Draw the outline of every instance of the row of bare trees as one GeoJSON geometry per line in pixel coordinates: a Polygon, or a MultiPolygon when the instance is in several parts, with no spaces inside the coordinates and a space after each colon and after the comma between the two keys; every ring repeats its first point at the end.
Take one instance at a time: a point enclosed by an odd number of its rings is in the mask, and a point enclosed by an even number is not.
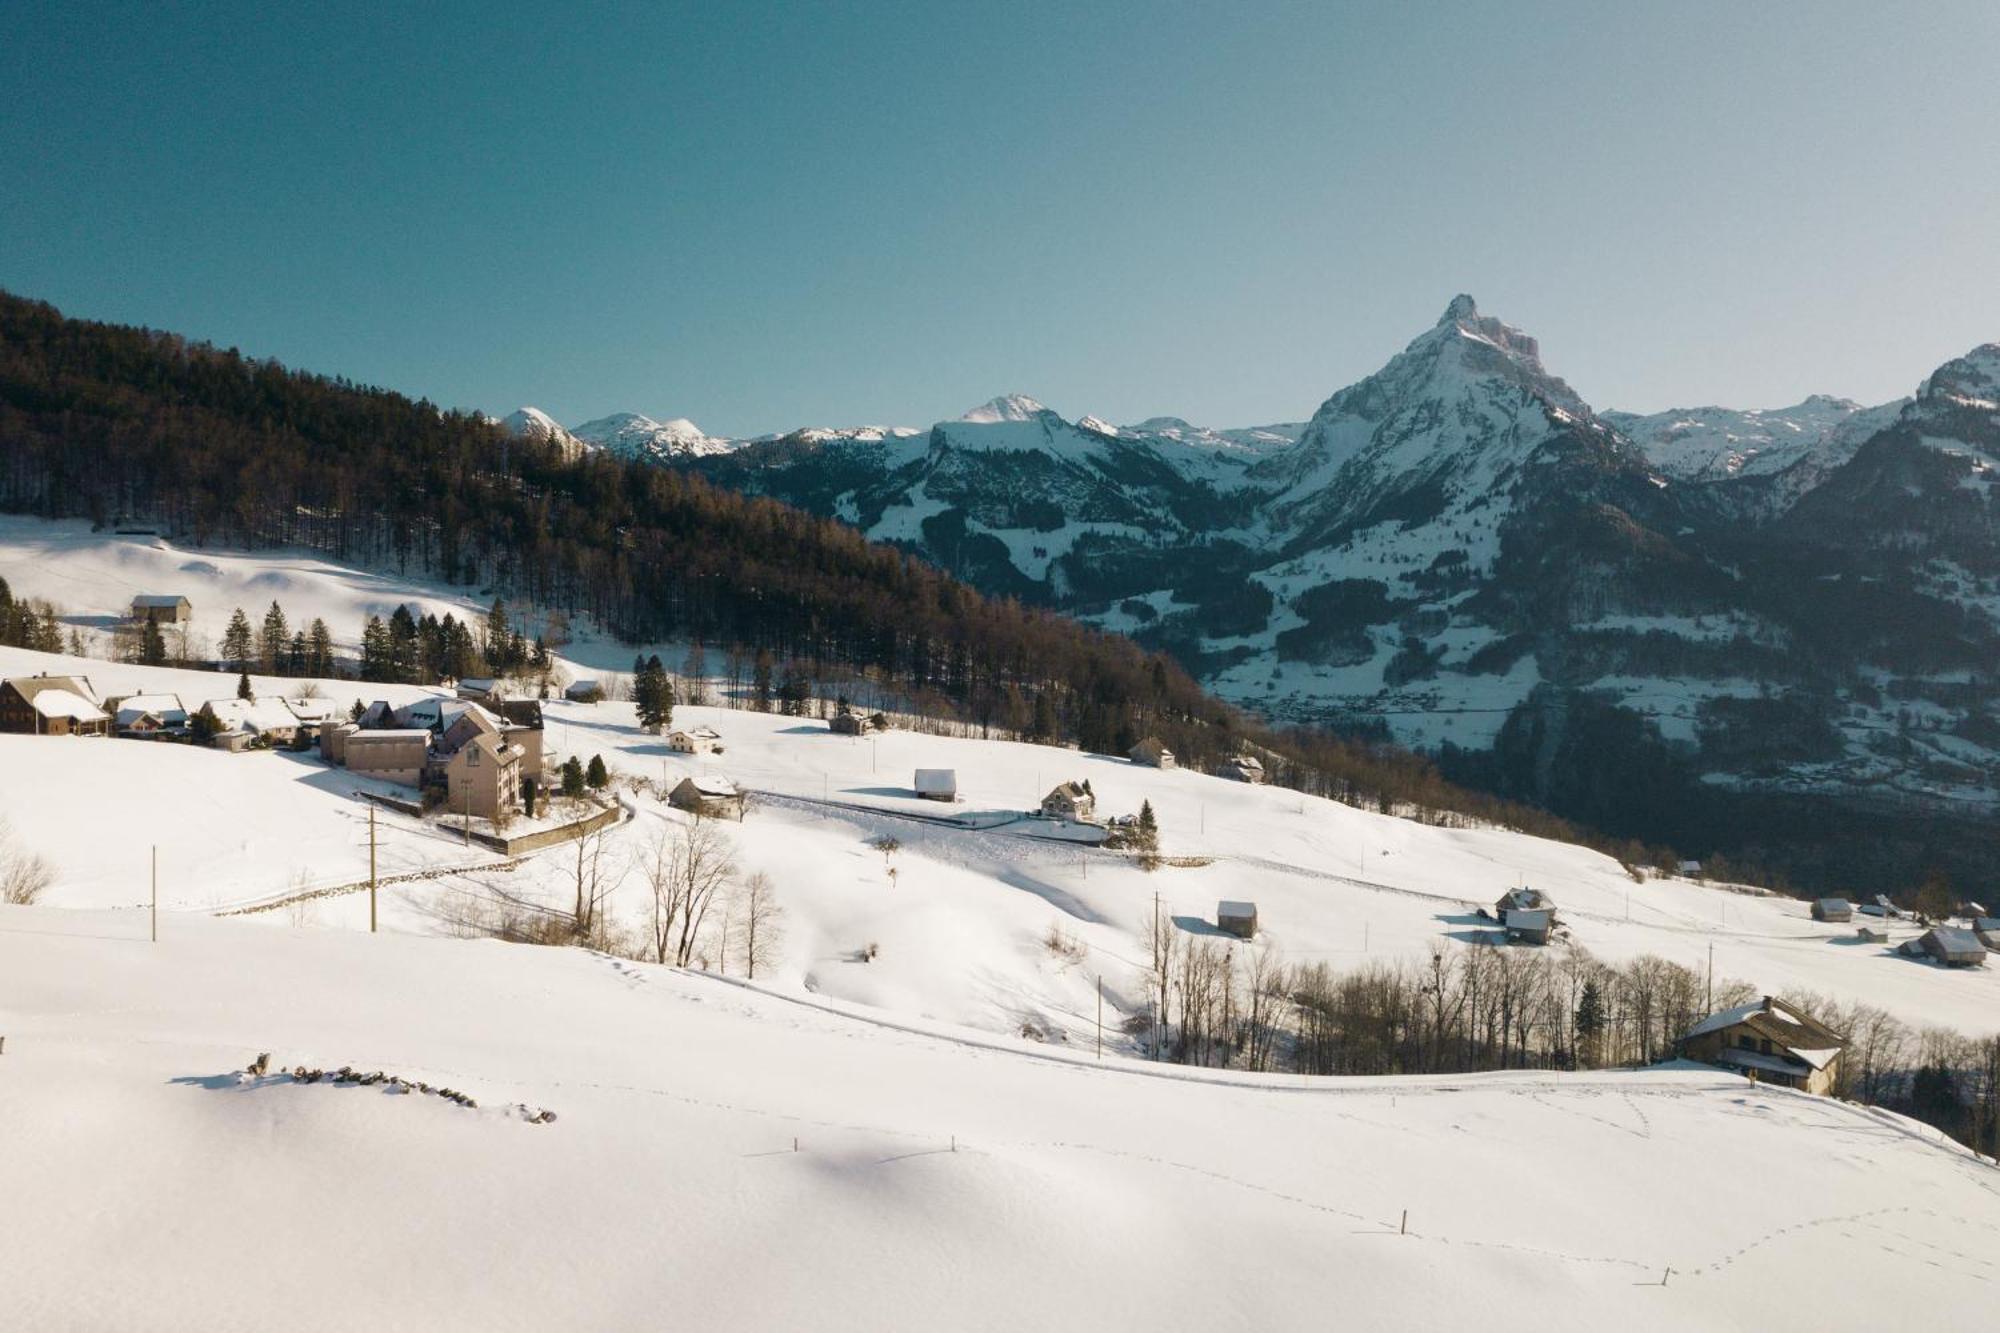
{"type": "MultiPolygon", "coordinates": [[[[1143,981],[1147,1006],[1128,1026],[1149,1054],[1189,1064],[1330,1075],[1433,1074],[1529,1068],[1577,1069],[1646,1065],[1675,1056],[1680,1038],[1707,1014],[1756,999],[1756,987],[1647,955],[1613,966],[1576,947],[1533,949],[1492,945],[1435,946],[1423,960],[1382,960],[1348,971],[1322,961],[1285,964],[1276,945],[1247,946],[1182,932],[1158,916],[1141,923],[1149,954],[1143,981]]],[[[1878,1008],[1799,991],[1778,996],[1849,1037],[1834,1094],[1910,1113],[1989,1153],[2000,1147],[2000,1036],[1973,1038],[1942,1028],[1914,1029],[1878,1008]]]]}

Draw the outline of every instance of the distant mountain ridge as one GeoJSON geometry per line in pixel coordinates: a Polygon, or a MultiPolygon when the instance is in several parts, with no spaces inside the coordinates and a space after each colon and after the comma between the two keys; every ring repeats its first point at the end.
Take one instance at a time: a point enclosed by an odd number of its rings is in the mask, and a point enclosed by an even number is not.
{"type": "Polygon", "coordinates": [[[1222,432],[1163,416],[1116,428],[1093,416],[1073,422],[1026,395],[1008,394],[918,435],[866,442],[788,437],[676,463],[731,488],[792,502],[918,552],[980,587],[1053,607],[1173,653],[1216,692],[1275,719],[1369,731],[1438,755],[1454,773],[1608,828],[1644,829],[1659,805],[1685,814],[1685,842],[1785,843],[1805,809],[1898,810],[1945,795],[1969,809],[2000,810],[2000,697],[1991,664],[2000,645],[2000,502],[1989,485],[2000,462],[2000,352],[1982,347],[1935,370],[1914,397],[1874,407],[1820,395],[1787,409],[1600,413],[1544,364],[1538,341],[1461,296],[1377,372],[1333,393],[1305,424],[1222,432]]]}

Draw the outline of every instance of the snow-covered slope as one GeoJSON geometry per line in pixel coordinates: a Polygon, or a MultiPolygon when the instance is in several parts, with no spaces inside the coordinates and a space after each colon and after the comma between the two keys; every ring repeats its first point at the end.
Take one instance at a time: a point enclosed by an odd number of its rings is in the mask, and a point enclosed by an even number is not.
{"type": "Polygon", "coordinates": [[[1360,1326],[1585,1331],[1901,1326],[1916,1295],[1931,1327],[1982,1328],[1991,1306],[1990,1243],[2000,1224],[1993,1170],[1906,1120],[1705,1071],[1350,1081],[1200,1074],[977,1037],[920,1019],[888,1023],[833,1002],[569,950],[171,919],[150,946],[139,915],[0,908],[0,1123],[7,1126],[0,1233],[9,1264],[0,1317],[19,1329],[436,1329],[660,1328],[769,1329],[1308,1328],[1336,1318],[1360,1326]],[[280,1069],[355,1067],[469,1094],[474,1107],[390,1086],[238,1074],[261,1051],[280,1069]],[[1839,1273],[1865,1273],[1828,1310],[1823,1295],[1839,1273]]]}

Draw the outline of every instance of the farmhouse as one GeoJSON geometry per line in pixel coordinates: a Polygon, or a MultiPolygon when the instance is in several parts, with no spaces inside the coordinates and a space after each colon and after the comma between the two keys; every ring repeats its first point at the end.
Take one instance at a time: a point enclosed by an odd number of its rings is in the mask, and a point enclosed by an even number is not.
{"type": "Polygon", "coordinates": [[[887,730],[887,716],[879,711],[869,714],[864,714],[854,711],[843,703],[829,720],[829,730],[836,734],[857,736],[887,730]]]}
{"type": "Polygon", "coordinates": [[[1261,784],[1266,782],[1266,774],[1261,762],[1256,757],[1248,755],[1239,755],[1225,762],[1219,776],[1250,784],[1261,784]]]}
{"type": "Polygon", "coordinates": [[[231,697],[207,701],[198,711],[209,717],[221,731],[240,730],[271,745],[289,744],[297,737],[301,721],[283,699],[273,698],[247,700],[231,697]]]}
{"type": "Polygon", "coordinates": [[[39,675],[0,680],[0,732],[61,736],[93,736],[110,734],[111,719],[98,704],[97,696],[86,677],[39,675]]]}
{"type": "Polygon", "coordinates": [[[1853,906],[1848,900],[1840,898],[1823,898],[1815,901],[1810,908],[1812,919],[1827,922],[1850,922],[1853,916],[1853,906]]]}
{"type": "Polygon", "coordinates": [[[1128,754],[1129,760],[1135,764],[1166,770],[1177,766],[1174,754],[1156,737],[1147,737],[1132,747],[1128,754]]]}
{"type": "Polygon", "coordinates": [[[492,820],[519,810],[521,799],[521,750],[497,733],[479,732],[449,755],[443,764],[448,809],[492,820]]]}
{"type": "Polygon", "coordinates": [[[916,769],[913,784],[916,795],[924,799],[951,802],[957,800],[957,791],[955,770],[945,769],[916,769]]]}
{"type": "Polygon", "coordinates": [[[586,678],[571,682],[565,689],[564,698],[572,702],[595,703],[602,701],[605,696],[601,683],[594,679],[586,678]]]}
{"type": "Polygon", "coordinates": [[[1258,928],[1257,910],[1254,903],[1246,901],[1226,900],[1217,903],[1217,925],[1220,930],[1247,940],[1254,937],[1258,928]]]}
{"type": "Polygon", "coordinates": [[[706,817],[743,819],[747,797],[734,783],[725,778],[714,776],[686,777],[669,792],[668,801],[674,806],[706,817]]]}
{"type": "Polygon", "coordinates": [[[461,678],[455,683],[454,692],[457,699],[488,704],[495,703],[508,696],[504,682],[493,678],[461,678]]]}
{"type": "Polygon", "coordinates": [[[141,623],[150,617],[156,624],[163,625],[185,623],[191,619],[191,604],[186,597],[172,594],[143,594],[134,597],[131,606],[131,619],[141,623]]]}
{"type": "Polygon", "coordinates": [[[1059,784],[1042,800],[1040,810],[1043,816],[1088,822],[1093,816],[1095,798],[1087,780],[1081,783],[1067,781],[1059,784]]]}
{"type": "Polygon", "coordinates": [[[119,736],[143,739],[185,737],[189,731],[189,715],[178,696],[171,693],[136,694],[110,703],[114,718],[114,729],[119,736]]]}
{"type": "Polygon", "coordinates": [[[1530,887],[1522,886],[1508,890],[1496,903],[1494,913],[1508,940],[1540,945],[1548,943],[1557,924],[1555,904],[1547,894],[1530,887]]]}
{"type": "Polygon", "coordinates": [[[1911,957],[1927,956],[1945,967],[1985,966],[1987,957],[1986,945],[1973,930],[1949,927],[1933,927],[1922,935],[1899,946],[1898,952],[1911,957]]]}
{"type": "Polygon", "coordinates": [[[1691,1028],[1680,1043],[1684,1058],[1747,1072],[1757,1078],[1822,1095],[1835,1088],[1845,1039],[1795,1008],[1767,996],[1758,1001],[1714,1014],[1691,1028]]]}
{"type": "Polygon", "coordinates": [[[695,754],[709,754],[715,752],[722,737],[707,725],[698,725],[690,729],[674,729],[667,734],[667,742],[670,749],[678,753],[695,754]]]}
{"type": "Polygon", "coordinates": [[[1976,938],[1992,952],[2000,952],[2000,918],[1985,916],[1972,918],[1972,931],[1976,938]]]}

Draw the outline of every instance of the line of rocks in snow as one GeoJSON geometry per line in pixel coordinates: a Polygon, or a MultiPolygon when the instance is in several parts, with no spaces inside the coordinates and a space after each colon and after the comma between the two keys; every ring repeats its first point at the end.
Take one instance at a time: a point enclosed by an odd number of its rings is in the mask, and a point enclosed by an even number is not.
{"type": "MultiPolygon", "coordinates": [[[[378,1071],[360,1071],[346,1065],[332,1071],[300,1065],[288,1070],[280,1068],[273,1073],[268,1052],[259,1055],[244,1071],[243,1078],[288,1077],[298,1083],[313,1084],[323,1081],[361,1086],[382,1086],[385,1091],[401,1094],[414,1093],[441,1097],[469,1109],[478,1109],[478,1102],[467,1093],[449,1088],[378,1071]]],[[[557,1117],[554,1111],[518,1103],[513,1108],[528,1124],[551,1124],[557,1117]]]]}

